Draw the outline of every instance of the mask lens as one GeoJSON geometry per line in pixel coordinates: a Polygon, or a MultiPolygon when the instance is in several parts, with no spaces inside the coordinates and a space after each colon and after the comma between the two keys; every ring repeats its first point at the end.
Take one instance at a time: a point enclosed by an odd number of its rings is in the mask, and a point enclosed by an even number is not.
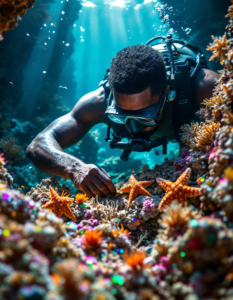
{"type": "Polygon", "coordinates": [[[156,123],[153,119],[149,118],[137,117],[133,116],[129,116],[115,115],[112,114],[107,116],[111,119],[110,120],[119,124],[126,124],[127,120],[129,120],[131,119],[145,125],[150,126],[156,125],[156,123]]]}
{"type": "Polygon", "coordinates": [[[110,120],[119,124],[125,124],[126,122],[126,117],[125,117],[118,115],[110,115],[112,114],[108,115],[108,116],[110,120]]]}
{"type": "Polygon", "coordinates": [[[150,118],[136,117],[134,119],[139,122],[145,125],[151,126],[156,124],[156,122],[152,119],[150,118]]]}

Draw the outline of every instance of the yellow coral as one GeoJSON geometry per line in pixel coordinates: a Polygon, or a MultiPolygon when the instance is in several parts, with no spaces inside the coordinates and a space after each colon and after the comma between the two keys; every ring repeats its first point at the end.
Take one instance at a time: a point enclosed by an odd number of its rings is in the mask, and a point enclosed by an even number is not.
{"type": "Polygon", "coordinates": [[[181,138],[182,142],[184,143],[191,148],[197,150],[201,150],[206,146],[210,145],[212,141],[216,131],[220,128],[220,123],[215,123],[211,121],[206,122],[208,123],[203,123],[203,122],[199,124],[197,122],[196,124],[192,123],[191,126],[187,124],[183,125],[181,129],[184,133],[181,138]]]}
{"type": "Polygon", "coordinates": [[[160,230],[159,233],[161,237],[161,235],[164,237],[168,238],[172,237],[174,238],[179,235],[184,233],[186,230],[190,220],[195,219],[200,217],[202,216],[192,209],[188,207],[184,207],[176,201],[174,201],[171,205],[166,207],[163,212],[163,214],[159,223],[164,229],[160,230]]]}
{"type": "Polygon", "coordinates": [[[86,195],[86,194],[79,193],[79,195],[78,193],[75,197],[75,201],[79,204],[83,204],[82,203],[87,201],[89,199],[86,195]]]}
{"type": "Polygon", "coordinates": [[[215,38],[217,37],[212,36],[212,39],[215,41],[211,44],[210,44],[208,48],[206,49],[213,52],[213,54],[209,60],[211,61],[212,60],[215,58],[217,58],[219,59],[221,64],[223,65],[225,60],[227,60],[227,56],[228,50],[229,40],[226,39],[227,35],[226,32],[223,37],[215,38]]]}
{"type": "Polygon", "coordinates": [[[185,125],[181,126],[181,130],[185,133],[183,135],[182,133],[181,141],[185,144],[189,146],[191,140],[195,137],[197,133],[200,128],[200,124],[198,123],[191,123],[191,125],[187,124],[183,124],[185,125]]]}
{"type": "MultiPolygon", "coordinates": [[[[225,16],[226,18],[230,17],[232,20],[233,16],[233,5],[229,6],[228,10],[228,14],[225,16]]],[[[233,0],[230,1],[233,3],[233,0]]]]}

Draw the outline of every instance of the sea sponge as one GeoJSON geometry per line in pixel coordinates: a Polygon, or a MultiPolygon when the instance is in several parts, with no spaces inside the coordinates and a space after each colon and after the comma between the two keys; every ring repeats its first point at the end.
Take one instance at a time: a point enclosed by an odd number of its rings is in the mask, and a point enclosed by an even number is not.
{"type": "Polygon", "coordinates": [[[26,10],[33,6],[35,4],[35,0],[19,0],[21,1],[13,0],[9,1],[5,0],[0,0],[0,12],[1,10],[0,19],[0,40],[2,39],[2,35],[6,34],[7,30],[11,30],[15,28],[18,24],[18,20],[19,22],[26,12],[26,10]]]}

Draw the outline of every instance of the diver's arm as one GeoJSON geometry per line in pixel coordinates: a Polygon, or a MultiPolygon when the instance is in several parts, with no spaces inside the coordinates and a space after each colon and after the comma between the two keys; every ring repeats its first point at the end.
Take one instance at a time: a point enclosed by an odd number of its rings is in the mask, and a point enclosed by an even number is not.
{"type": "Polygon", "coordinates": [[[213,97],[213,92],[216,86],[216,80],[220,78],[219,74],[211,70],[207,69],[200,69],[196,77],[195,86],[196,95],[195,96],[196,100],[196,104],[200,107],[203,101],[204,100],[213,97]]]}
{"type": "Polygon", "coordinates": [[[103,196],[116,191],[109,175],[101,169],[94,165],[90,164],[86,164],[79,159],[68,154],[61,150],[76,143],[95,125],[105,121],[104,113],[105,109],[105,103],[103,95],[104,90],[100,88],[98,90],[88,94],[79,100],[72,111],[51,123],[47,128],[37,135],[37,136],[28,147],[26,151],[26,155],[34,163],[37,168],[46,173],[47,173],[71,179],[76,187],[86,193],[89,198],[95,195],[103,196]]]}

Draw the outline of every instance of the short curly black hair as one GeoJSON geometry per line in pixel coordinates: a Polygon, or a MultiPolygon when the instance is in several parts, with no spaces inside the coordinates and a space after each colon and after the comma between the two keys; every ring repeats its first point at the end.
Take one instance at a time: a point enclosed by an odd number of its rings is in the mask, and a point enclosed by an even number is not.
{"type": "Polygon", "coordinates": [[[123,49],[117,53],[116,57],[112,59],[110,70],[109,82],[112,90],[113,88],[117,93],[122,94],[134,94],[139,93],[143,91],[150,86],[151,90],[151,95],[160,95],[163,91],[166,85],[166,70],[163,57],[159,52],[148,45],[135,45],[133,46],[129,46],[123,49]]]}

